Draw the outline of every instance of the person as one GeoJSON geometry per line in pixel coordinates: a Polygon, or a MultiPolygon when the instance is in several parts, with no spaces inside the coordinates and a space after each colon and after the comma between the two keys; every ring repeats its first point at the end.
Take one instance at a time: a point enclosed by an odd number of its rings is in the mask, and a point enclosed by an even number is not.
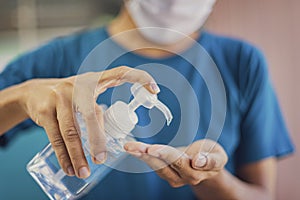
{"type": "MultiPolygon", "coordinates": [[[[7,136],[34,123],[44,128],[53,147],[59,162],[66,174],[84,179],[91,174],[84,155],[73,115],[74,105],[84,116],[91,143],[91,151],[94,163],[101,164],[107,158],[103,128],[104,124],[102,115],[103,111],[96,106],[95,95],[101,94],[100,102],[107,103],[109,88],[121,85],[126,82],[139,82],[151,93],[156,94],[161,90],[159,94],[173,112],[175,118],[171,127],[163,129],[161,133],[149,139],[142,139],[138,142],[129,142],[124,147],[127,152],[146,163],[156,171],[144,173],[130,173],[114,170],[88,194],[82,198],[91,199],[99,198],[108,199],[273,199],[275,194],[277,158],[290,154],[293,149],[267,70],[267,65],[263,56],[258,49],[243,41],[216,35],[205,31],[202,27],[214,4],[214,0],[167,0],[127,0],[119,15],[107,26],[56,39],[37,49],[22,56],[8,65],[0,75],[0,133],[7,136]],[[188,127],[185,131],[185,137],[192,137],[193,141],[184,147],[176,147],[168,144],[174,136],[180,122],[180,107],[166,88],[158,86],[153,77],[144,70],[133,68],[148,63],[157,63],[169,66],[182,74],[192,85],[200,104],[201,121],[197,133],[190,133],[188,127]],[[211,140],[205,139],[203,133],[207,129],[211,115],[209,93],[204,87],[205,83],[187,61],[173,52],[189,52],[198,63],[204,58],[195,51],[189,51],[192,47],[190,38],[196,40],[207,52],[215,63],[223,79],[226,93],[226,116],[221,136],[216,144],[211,140]],[[129,49],[139,46],[152,48],[139,48],[125,54],[103,71],[77,74],[82,62],[97,45],[109,38],[131,30],[136,30],[133,35],[119,37],[113,41],[116,49],[129,49]],[[73,92],[77,78],[88,81],[80,88],[80,98],[73,100],[73,92]],[[146,27],[159,27],[152,31],[146,27]],[[95,109],[98,114],[95,118],[95,109]],[[94,89],[93,84],[99,88],[94,89]]],[[[98,55],[100,60],[112,52],[109,48],[98,55]]],[[[196,120],[191,117],[189,122],[196,120]]],[[[144,108],[140,113],[146,113],[144,108]]]]}

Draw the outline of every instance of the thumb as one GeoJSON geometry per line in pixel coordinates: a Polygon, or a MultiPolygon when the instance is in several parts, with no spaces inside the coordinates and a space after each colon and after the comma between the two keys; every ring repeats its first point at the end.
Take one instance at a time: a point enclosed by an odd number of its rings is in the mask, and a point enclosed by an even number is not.
{"type": "Polygon", "coordinates": [[[222,154],[216,153],[200,152],[193,158],[192,162],[192,166],[193,168],[198,170],[213,171],[217,171],[222,169],[226,163],[226,156],[224,159],[222,154]]]}

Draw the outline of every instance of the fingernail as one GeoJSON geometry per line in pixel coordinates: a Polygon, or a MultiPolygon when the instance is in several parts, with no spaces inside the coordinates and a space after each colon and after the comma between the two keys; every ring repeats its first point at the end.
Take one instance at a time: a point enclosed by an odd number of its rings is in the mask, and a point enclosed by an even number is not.
{"type": "Polygon", "coordinates": [[[123,147],[125,151],[130,151],[130,149],[131,149],[129,144],[126,143],[123,147]]]}
{"type": "Polygon", "coordinates": [[[160,90],[156,83],[150,83],[151,90],[152,89],[155,93],[159,93],[160,91],[160,90]]]}
{"type": "Polygon", "coordinates": [[[74,176],[75,174],[74,170],[72,166],[69,166],[67,169],[68,175],[70,176],[74,176]]]}
{"type": "Polygon", "coordinates": [[[206,165],[207,161],[207,160],[206,156],[202,155],[199,155],[198,159],[195,161],[195,166],[199,168],[204,167],[206,165]]]}
{"type": "Polygon", "coordinates": [[[87,167],[81,167],[79,170],[79,177],[82,178],[87,178],[90,174],[90,173],[87,167]]]}
{"type": "Polygon", "coordinates": [[[134,142],[133,144],[129,142],[130,143],[126,143],[123,147],[125,151],[132,152],[137,152],[146,153],[147,151],[147,149],[149,145],[140,143],[138,145],[134,145],[134,142]]]}
{"type": "Polygon", "coordinates": [[[106,152],[102,152],[102,153],[97,154],[95,157],[97,161],[97,162],[102,163],[104,163],[106,159],[106,152]]]}

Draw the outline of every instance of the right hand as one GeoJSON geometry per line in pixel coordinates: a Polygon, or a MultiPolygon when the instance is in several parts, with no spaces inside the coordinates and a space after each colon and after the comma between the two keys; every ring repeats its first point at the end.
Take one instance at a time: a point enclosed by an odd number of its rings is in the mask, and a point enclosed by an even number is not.
{"type": "Polygon", "coordinates": [[[153,78],[149,74],[144,71],[122,66],[101,72],[91,72],[71,77],[59,79],[36,79],[30,80],[24,83],[22,88],[25,96],[20,103],[22,109],[35,123],[44,128],[52,145],[60,165],[66,174],[71,176],[75,175],[80,178],[85,178],[90,175],[90,171],[82,146],[80,136],[74,116],[74,108],[81,113],[85,121],[88,134],[93,163],[100,164],[104,162],[106,158],[106,151],[102,112],[96,104],[96,99],[98,95],[104,92],[107,88],[117,86],[127,82],[137,82],[143,85],[150,93],[158,93],[159,89],[153,78]]]}

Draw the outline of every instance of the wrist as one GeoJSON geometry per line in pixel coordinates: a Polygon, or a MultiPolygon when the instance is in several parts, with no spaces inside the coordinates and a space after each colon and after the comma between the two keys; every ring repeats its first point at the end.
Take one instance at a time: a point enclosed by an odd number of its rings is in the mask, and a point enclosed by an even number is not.
{"type": "MultiPolygon", "coordinates": [[[[223,169],[220,172],[214,176],[204,180],[199,183],[198,185],[192,186],[192,188],[197,197],[201,199],[224,199],[224,196],[229,196],[233,197],[229,193],[233,191],[234,183],[232,182],[231,175],[227,170],[223,169]],[[217,192],[216,194],[216,191],[223,191],[221,192],[217,192]]],[[[233,199],[235,198],[231,198],[229,199],[233,199]]]]}
{"type": "Polygon", "coordinates": [[[206,179],[202,180],[199,184],[192,186],[193,189],[200,192],[203,190],[207,190],[205,189],[210,188],[217,186],[215,185],[220,185],[220,184],[224,178],[223,179],[224,173],[222,169],[219,173],[213,176],[206,179]]]}
{"type": "Polygon", "coordinates": [[[194,187],[196,187],[200,186],[201,187],[209,187],[213,186],[218,185],[224,181],[225,177],[226,170],[222,169],[224,170],[220,170],[217,174],[206,179],[205,179],[199,183],[199,184],[194,187]]]}
{"type": "Polygon", "coordinates": [[[0,135],[1,135],[14,126],[26,119],[28,116],[23,107],[22,104],[24,96],[27,92],[22,89],[23,86],[21,84],[19,85],[15,85],[0,91],[0,100],[1,98],[0,105],[0,135]]]}
{"type": "Polygon", "coordinates": [[[20,84],[14,85],[8,88],[1,91],[0,95],[1,99],[0,108],[3,110],[7,110],[7,114],[13,114],[11,113],[18,114],[18,116],[23,116],[25,119],[25,115],[28,119],[27,113],[26,115],[25,108],[26,104],[25,102],[26,96],[28,93],[27,87],[27,83],[25,82],[20,84]]]}
{"type": "Polygon", "coordinates": [[[23,97],[26,92],[23,88],[24,88],[23,83],[22,84],[14,85],[4,89],[0,91],[0,98],[1,96],[0,107],[1,109],[9,107],[20,108],[22,103],[23,97]]]}
{"type": "Polygon", "coordinates": [[[13,91],[12,93],[16,96],[13,97],[13,101],[15,101],[15,102],[18,107],[21,113],[22,112],[26,113],[27,108],[27,104],[28,96],[33,87],[31,87],[33,80],[29,80],[14,86],[13,91]]]}

